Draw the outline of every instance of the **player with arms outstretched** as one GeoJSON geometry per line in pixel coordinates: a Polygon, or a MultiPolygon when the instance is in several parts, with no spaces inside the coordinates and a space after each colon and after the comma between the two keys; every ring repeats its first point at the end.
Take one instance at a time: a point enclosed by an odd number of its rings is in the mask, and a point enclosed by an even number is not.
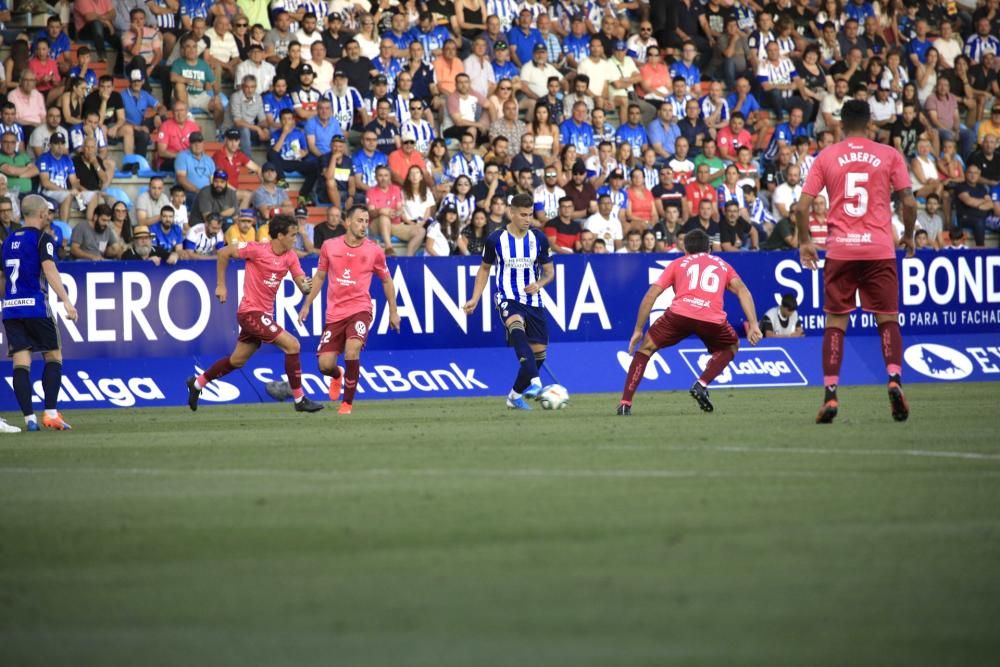
{"type": "MultiPolygon", "coordinates": [[[[33,407],[30,368],[32,353],[41,353],[45,363],[42,375],[45,411],[41,426],[55,430],[71,430],[56,408],[62,377],[62,357],[59,333],[48,302],[48,285],[52,288],[65,308],[67,320],[77,320],[77,312],[69,300],[56,266],[56,240],[43,231],[49,221],[49,203],[38,195],[29,195],[20,203],[25,225],[7,237],[2,246],[3,270],[0,285],[4,295],[2,316],[8,342],[8,352],[13,362],[13,389],[28,431],[40,431],[33,407]]],[[[20,432],[19,428],[8,424],[0,418],[0,432],[20,432]]]]}
{"type": "Polygon", "coordinates": [[[519,370],[506,402],[509,409],[532,410],[525,400],[538,398],[542,388],[539,373],[545,361],[548,338],[547,325],[541,299],[541,289],[554,279],[554,270],[547,237],[538,229],[532,227],[534,201],[532,195],[524,193],[512,197],[510,206],[511,222],[505,227],[494,231],[488,238],[484,248],[483,259],[476,277],[472,296],[463,308],[468,315],[474,312],[489,280],[492,267],[497,266],[495,281],[495,305],[506,328],[508,344],[514,348],[519,360],[519,370]]]}
{"type": "Polygon", "coordinates": [[[271,221],[269,227],[270,242],[244,242],[227,246],[218,253],[216,295],[221,304],[227,301],[226,270],[230,259],[237,258],[245,260],[244,294],[237,312],[240,334],[235,348],[231,355],[220,359],[201,375],[188,377],[189,406],[192,411],[197,410],[201,390],[211,381],[244,366],[251,356],[265,343],[273,344],[285,353],[285,370],[295,403],[295,410],[301,412],[317,412],[325,406],[306,397],[302,388],[299,341],[274,321],[274,308],[276,296],[286,273],[290,273],[298,288],[304,293],[310,292],[310,283],[301,267],[294,248],[298,233],[298,222],[289,215],[277,215],[271,221]]]}
{"type": "Polygon", "coordinates": [[[891,414],[896,421],[905,421],[909,415],[909,407],[903,393],[901,380],[903,345],[898,319],[899,286],[896,263],[896,242],[891,221],[891,197],[894,192],[901,201],[904,232],[901,241],[909,257],[915,252],[913,236],[917,210],[905,159],[897,149],[869,140],[870,111],[867,102],[850,100],[842,108],[841,124],[847,138],[822,150],[810,169],[795,212],[799,235],[800,259],[803,267],[814,270],[818,268],[817,252],[809,231],[810,208],[815,197],[826,189],[830,202],[824,271],[824,294],[826,318],[822,352],[825,393],[824,403],[816,419],[817,423],[831,423],[838,413],[837,387],[843,355],[844,336],[859,293],[863,310],[875,313],[887,374],[891,414]]]}
{"type": "Polygon", "coordinates": [[[389,310],[389,325],[396,331],[400,331],[400,318],[397,310],[394,286],[387,265],[384,250],[368,237],[369,212],[365,206],[353,206],[346,215],[344,235],[327,241],[321,247],[318,270],[314,277],[312,288],[299,312],[299,321],[304,323],[314,300],[319,296],[328,273],[330,278],[327,294],[325,325],[317,351],[319,370],[331,379],[329,393],[332,401],[338,399],[343,382],[344,397],[337,414],[351,415],[360,371],[360,354],[364,347],[372,324],[373,312],[370,290],[372,276],[376,274],[381,281],[389,310]],[[337,358],[343,351],[346,369],[337,366],[337,358]]]}
{"type": "Polygon", "coordinates": [[[752,295],[733,268],[722,259],[708,254],[711,246],[709,236],[703,230],[694,230],[684,236],[685,256],[671,262],[649,288],[640,305],[634,332],[629,342],[628,353],[635,352],[628,372],[624,389],[617,411],[618,416],[630,416],[633,397],[641,381],[650,357],[656,350],[674,345],[691,335],[697,335],[704,343],[711,356],[702,374],[693,385],[689,392],[704,412],[714,411],[707,387],[732,361],[739,346],[738,336],[727,320],[723,305],[725,290],[737,295],[748,324],[748,340],[755,346],[763,337],[758,324],[752,295]],[[656,320],[643,337],[643,330],[655,302],[664,290],[672,287],[675,292],[674,299],[668,309],[656,320]],[[641,339],[642,345],[635,351],[641,339]]]}

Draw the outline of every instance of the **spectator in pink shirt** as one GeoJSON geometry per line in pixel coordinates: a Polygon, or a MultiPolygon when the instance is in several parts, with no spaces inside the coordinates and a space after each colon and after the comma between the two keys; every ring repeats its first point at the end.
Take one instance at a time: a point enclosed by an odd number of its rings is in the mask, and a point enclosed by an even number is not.
{"type": "Polygon", "coordinates": [[[46,104],[43,95],[36,90],[37,78],[33,71],[29,69],[23,73],[17,88],[8,93],[8,101],[15,105],[17,112],[16,121],[23,127],[26,137],[29,137],[34,128],[44,122],[46,111],[46,104]]]}
{"type": "Polygon", "coordinates": [[[36,90],[44,96],[47,104],[53,104],[62,94],[63,88],[57,62],[50,57],[50,46],[47,39],[41,39],[35,46],[34,56],[29,60],[28,67],[35,74],[37,81],[36,90]]]}
{"type": "Polygon", "coordinates": [[[188,117],[188,108],[185,102],[178,100],[173,104],[173,118],[167,120],[162,123],[156,136],[156,156],[160,160],[159,169],[164,170],[173,170],[174,160],[180,152],[189,147],[191,134],[201,131],[199,125],[188,117]]]}
{"type": "Polygon", "coordinates": [[[752,136],[745,128],[745,118],[741,112],[737,111],[731,114],[729,124],[718,132],[716,140],[719,156],[727,160],[736,160],[738,149],[743,146],[752,147],[752,136]]]}
{"type": "Polygon", "coordinates": [[[379,166],[376,170],[376,185],[368,190],[366,194],[367,204],[384,243],[385,255],[395,255],[391,241],[392,235],[407,242],[407,254],[411,256],[421,247],[425,232],[422,222],[416,223],[403,219],[403,196],[400,187],[392,182],[389,167],[379,166]]]}

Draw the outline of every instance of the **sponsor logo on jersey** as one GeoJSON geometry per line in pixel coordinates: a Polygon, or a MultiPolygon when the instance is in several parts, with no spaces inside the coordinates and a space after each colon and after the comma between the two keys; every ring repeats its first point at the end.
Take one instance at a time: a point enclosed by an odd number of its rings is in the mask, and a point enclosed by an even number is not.
{"type": "Polygon", "coordinates": [[[904,360],[909,366],[922,375],[935,379],[952,381],[964,379],[973,372],[973,363],[964,353],[944,345],[928,343],[909,346],[904,353],[904,360]]]}
{"type": "MultiPolygon", "coordinates": [[[[804,386],[808,384],[806,377],[785,349],[780,347],[741,349],[722,373],[713,381],[713,385],[721,385],[729,387],[741,387],[804,386]]],[[[704,370],[711,356],[703,349],[679,349],[680,354],[695,378],[699,377],[704,370]]]]}

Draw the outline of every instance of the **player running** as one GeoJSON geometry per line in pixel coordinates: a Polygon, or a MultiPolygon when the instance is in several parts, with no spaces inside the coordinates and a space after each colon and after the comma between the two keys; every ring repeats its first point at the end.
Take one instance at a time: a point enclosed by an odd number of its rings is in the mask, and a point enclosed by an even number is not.
{"type": "Polygon", "coordinates": [[[322,245],[317,272],[314,277],[312,288],[299,312],[299,321],[304,322],[308,315],[311,305],[320,293],[329,272],[330,282],[327,292],[326,322],[317,351],[319,370],[331,378],[329,393],[332,401],[338,399],[343,381],[344,397],[337,414],[351,415],[360,371],[360,354],[365,345],[373,319],[370,285],[373,274],[381,280],[389,311],[389,325],[396,331],[400,331],[400,319],[397,310],[394,286],[386,262],[385,253],[378,244],[367,238],[369,226],[369,212],[365,206],[354,206],[347,213],[345,222],[346,234],[326,242],[322,245]],[[343,351],[346,369],[337,365],[337,357],[343,351]]]}
{"type": "Polygon", "coordinates": [[[294,409],[299,412],[317,412],[325,406],[306,397],[301,386],[300,342],[274,322],[274,308],[276,295],[285,275],[290,272],[298,288],[304,293],[309,292],[310,284],[301,267],[294,249],[299,227],[294,217],[279,214],[271,220],[269,227],[270,242],[245,242],[227,246],[218,253],[216,295],[221,304],[227,301],[226,271],[229,260],[237,257],[245,261],[244,295],[236,312],[240,330],[238,341],[232,354],[217,361],[201,375],[188,377],[189,406],[192,411],[197,410],[200,391],[211,381],[242,367],[264,342],[273,344],[285,353],[285,370],[292,394],[295,400],[294,409]]]}
{"type": "Polygon", "coordinates": [[[823,150],[810,168],[795,214],[799,235],[800,259],[803,267],[814,270],[818,268],[817,252],[809,232],[809,212],[814,198],[826,189],[830,202],[824,271],[824,306],[826,318],[822,352],[825,393],[824,403],[816,419],[817,423],[831,423],[838,413],[837,387],[843,355],[844,337],[859,291],[863,310],[875,313],[887,373],[891,414],[896,421],[906,421],[910,409],[903,393],[901,379],[903,347],[898,318],[899,287],[896,264],[896,242],[892,228],[890,203],[893,192],[901,199],[904,231],[901,241],[910,257],[914,252],[913,236],[917,210],[905,159],[895,148],[868,139],[870,112],[866,102],[848,100],[842,109],[841,123],[846,135],[844,140],[823,150]]]}
{"type": "MultiPolygon", "coordinates": [[[[43,230],[49,222],[49,203],[38,195],[29,195],[20,203],[25,225],[7,237],[2,246],[3,272],[0,276],[4,297],[2,315],[8,342],[8,353],[13,362],[13,389],[29,432],[40,430],[33,408],[30,375],[31,355],[36,352],[41,353],[45,363],[42,374],[45,411],[41,426],[55,430],[71,430],[70,426],[56,409],[62,376],[62,357],[59,333],[48,303],[48,285],[52,287],[65,309],[67,320],[77,320],[77,311],[69,300],[56,265],[55,240],[43,230]]],[[[0,418],[0,433],[20,432],[20,428],[8,424],[0,418]]]]}
{"type": "Polygon", "coordinates": [[[737,295],[748,324],[747,336],[752,345],[756,345],[763,337],[758,324],[752,295],[735,271],[726,261],[709,254],[711,240],[703,230],[695,230],[684,235],[685,256],[671,262],[649,288],[640,305],[634,332],[629,342],[628,352],[632,354],[641,339],[642,344],[634,355],[628,372],[622,397],[616,413],[620,416],[630,416],[633,396],[641,381],[650,357],[656,350],[676,344],[691,335],[697,335],[705,344],[711,356],[703,372],[689,392],[704,412],[714,411],[707,387],[731,362],[739,348],[738,336],[727,320],[723,305],[725,289],[737,295]],[[643,338],[643,329],[655,302],[662,292],[672,286],[676,294],[669,308],[656,320],[643,338]]]}
{"type": "Polygon", "coordinates": [[[464,307],[466,314],[473,314],[489,279],[491,268],[497,265],[494,301],[506,329],[508,344],[513,347],[518,357],[519,371],[506,401],[509,409],[532,410],[524,398],[536,399],[542,390],[539,373],[545,361],[548,339],[547,324],[541,302],[541,289],[554,279],[554,269],[546,236],[539,230],[532,227],[534,199],[530,194],[523,193],[513,197],[510,204],[511,221],[506,227],[494,231],[488,238],[483,251],[483,260],[476,277],[473,294],[464,307]]]}

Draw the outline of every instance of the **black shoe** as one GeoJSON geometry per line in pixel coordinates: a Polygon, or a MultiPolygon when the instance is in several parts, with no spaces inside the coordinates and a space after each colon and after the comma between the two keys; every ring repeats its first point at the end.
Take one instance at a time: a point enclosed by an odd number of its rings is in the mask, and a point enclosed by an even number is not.
{"type": "Polygon", "coordinates": [[[265,386],[265,390],[268,395],[275,400],[281,402],[286,400],[292,397],[290,386],[287,382],[281,381],[273,381],[267,383],[265,386]]]}
{"type": "Polygon", "coordinates": [[[714,407],[709,398],[709,393],[707,388],[703,386],[697,380],[691,388],[689,393],[697,402],[701,410],[708,412],[714,412],[714,407]]]}
{"type": "Polygon", "coordinates": [[[625,404],[623,403],[618,406],[617,411],[617,416],[632,416],[631,409],[631,405],[625,404]]]}
{"type": "Polygon", "coordinates": [[[196,411],[198,407],[198,402],[201,390],[196,383],[196,376],[191,376],[185,381],[188,389],[188,405],[192,411],[196,411]]]}
{"type": "Polygon", "coordinates": [[[323,404],[313,401],[307,397],[303,397],[303,400],[294,403],[295,411],[300,412],[307,412],[311,413],[320,411],[325,407],[323,404]]]}
{"type": "Polygon", "coordinates": [[[892,379],[888,385],[888,394],[890,402],[891,413],[894,420],[898,422],[902,422],[907,420],[909,415],[909,408],[908,403],[903,393],[902,388],[898,380],[892,379]]]}

